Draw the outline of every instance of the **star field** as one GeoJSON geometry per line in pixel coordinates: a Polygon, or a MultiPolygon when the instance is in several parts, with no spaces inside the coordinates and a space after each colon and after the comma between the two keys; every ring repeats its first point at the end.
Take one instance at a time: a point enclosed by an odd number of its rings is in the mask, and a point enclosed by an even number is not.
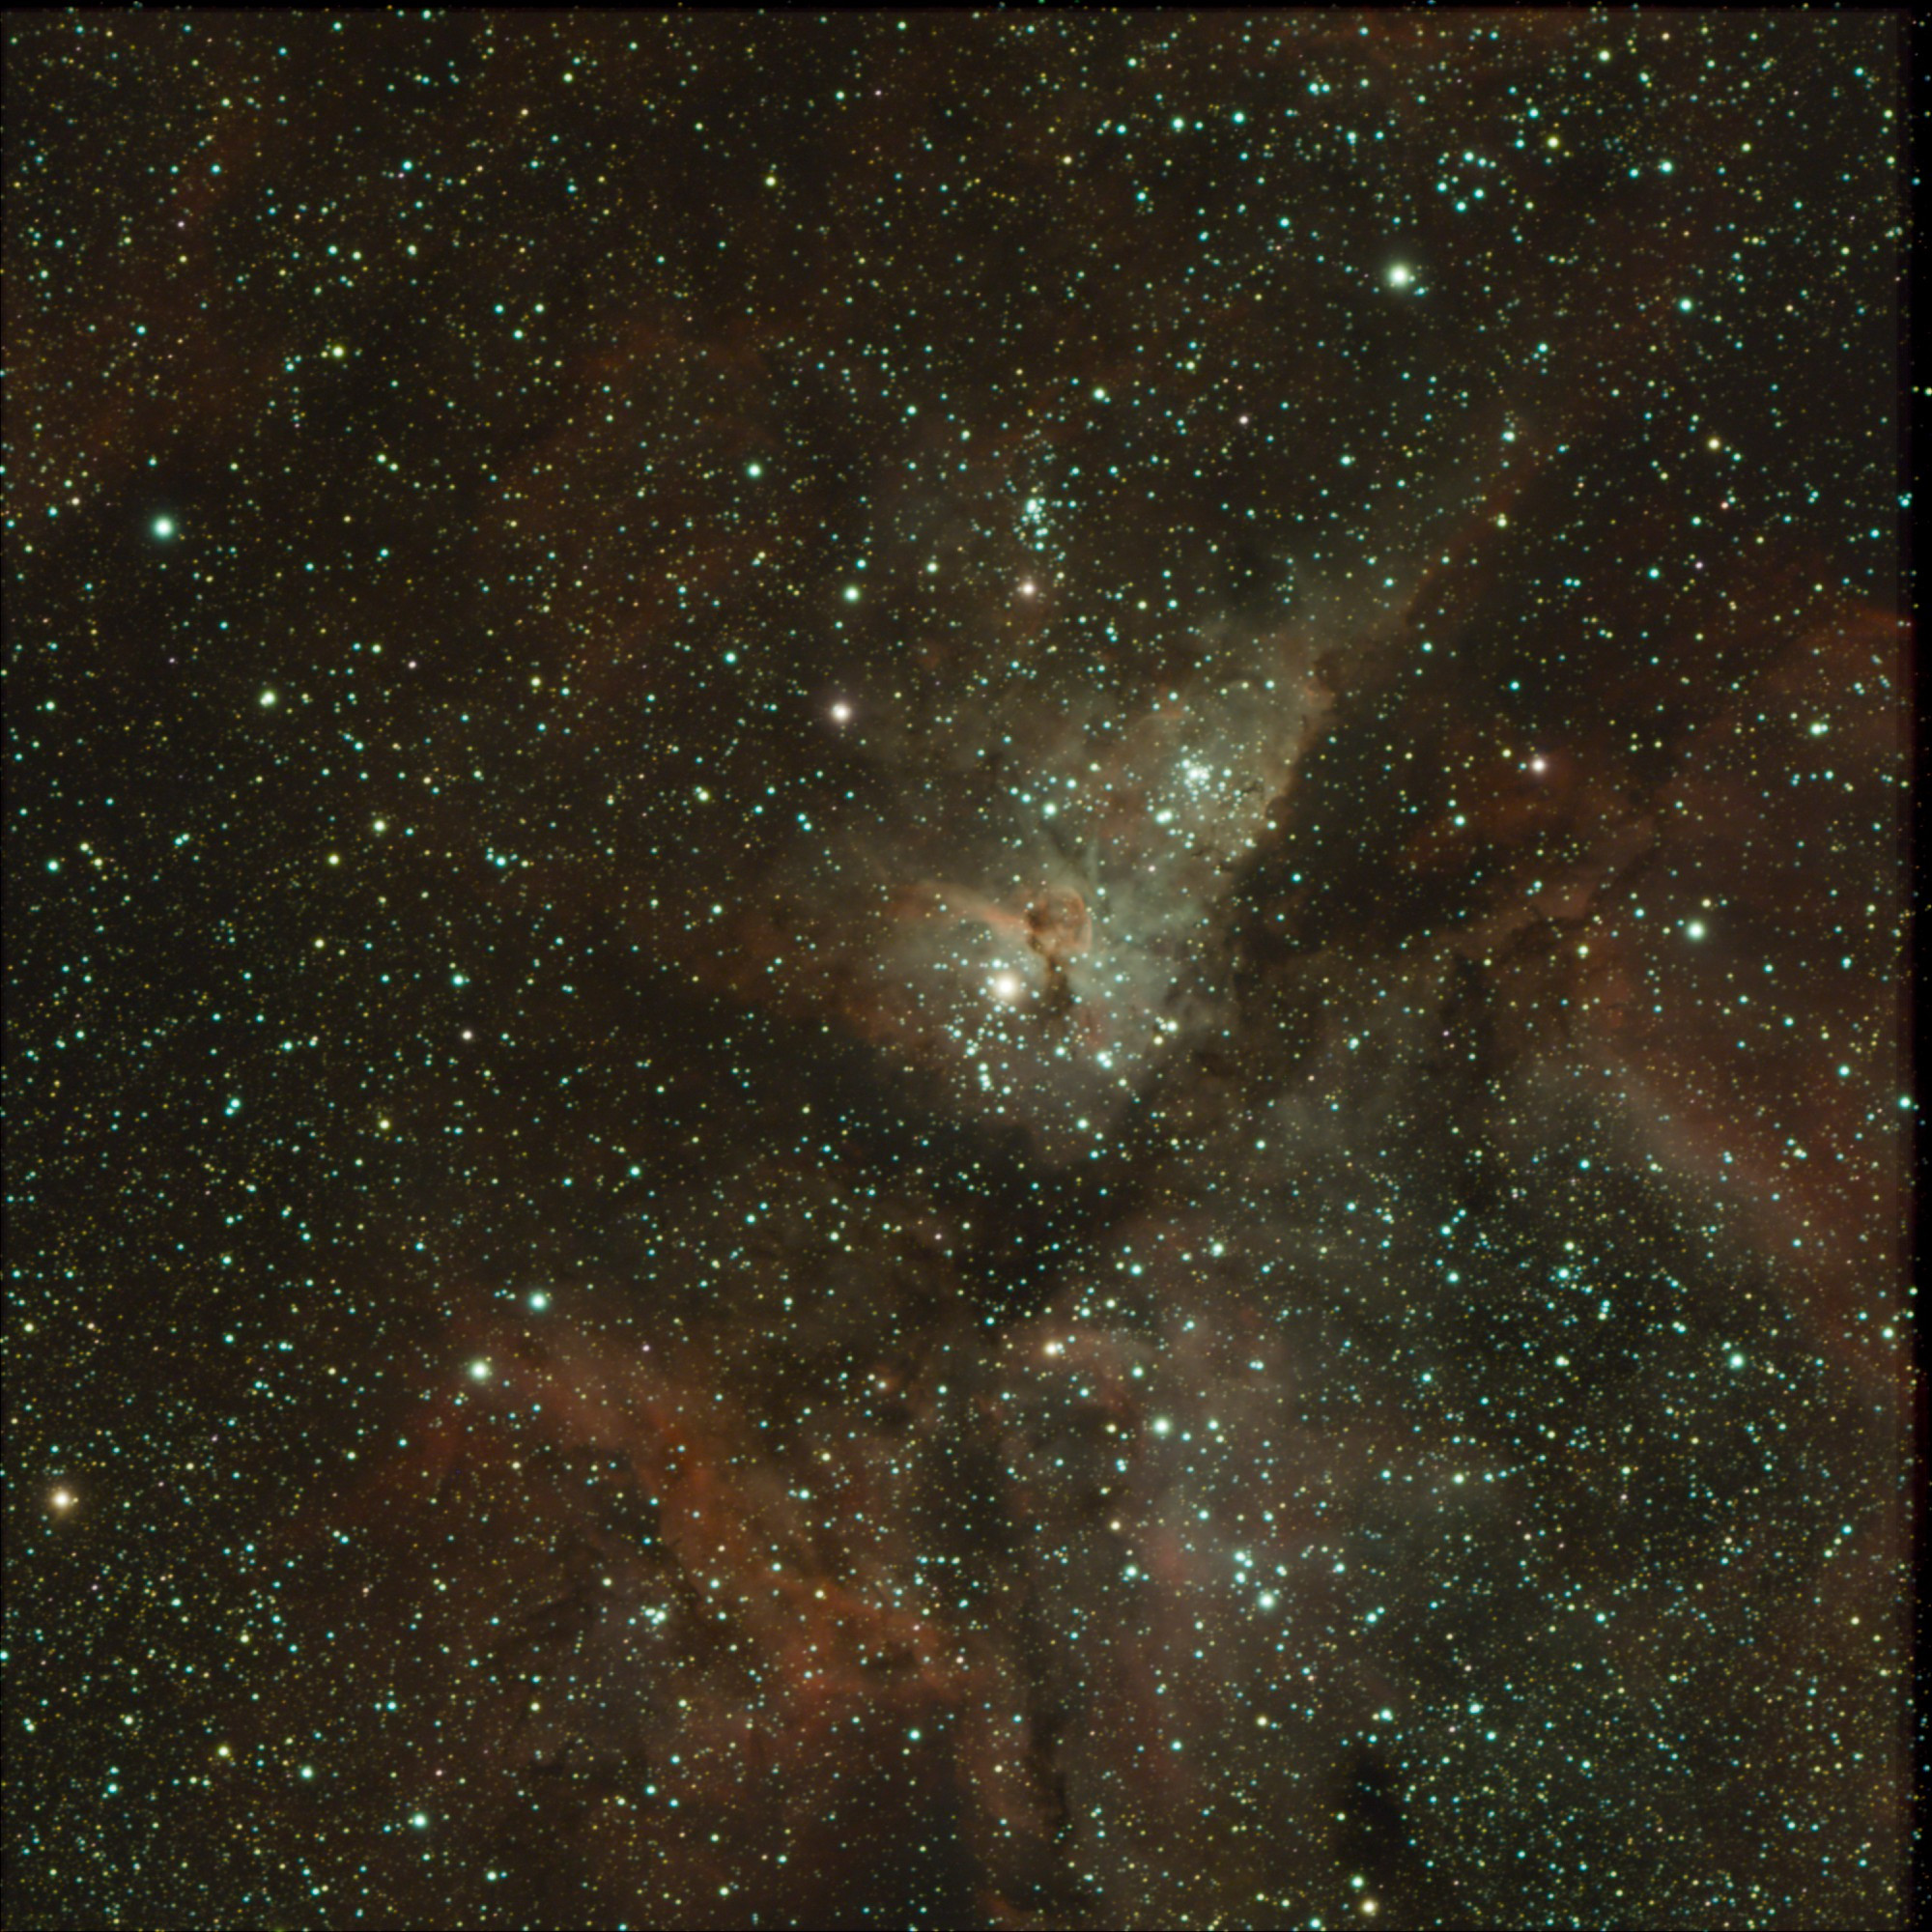
{"type": "Polygon", "coordinates": [[[1909,1322],[1905,600],[1901,580],[1902,48],[1893,13],[119,14],[16,14],[7,37],[8,1345],[6,1683],[9,1925],[1868,1926],[1909,1923],[1906,1649],[1916,1368],[1909,1322]]]}

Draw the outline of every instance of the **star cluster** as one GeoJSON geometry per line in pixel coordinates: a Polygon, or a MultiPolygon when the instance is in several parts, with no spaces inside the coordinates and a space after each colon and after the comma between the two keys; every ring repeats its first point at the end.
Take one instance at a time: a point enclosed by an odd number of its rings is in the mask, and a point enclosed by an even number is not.
{"type": "Polygon", "coordinates": [[[37,14],[8,23],[9,1266],[6,1917],[11,1925],[1871,1925],[1908,1922],[1905,1575],[1912,1492],[1899,400],[1902,50],[1896,14],[1442,11],[1246,14],[37,14]]]}

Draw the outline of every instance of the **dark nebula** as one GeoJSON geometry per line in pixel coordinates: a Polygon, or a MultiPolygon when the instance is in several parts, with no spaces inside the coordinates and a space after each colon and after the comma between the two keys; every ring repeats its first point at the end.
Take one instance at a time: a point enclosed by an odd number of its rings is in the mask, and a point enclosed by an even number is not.
{"type": "Polygon", "coordinates": [[[1884,1926],[1909,1923],[1906,1664],[1914,1362],[1907,1318],[1906,643],[1901,535],[1902,14],[1459,10],[1268,14],[15,13],[6,54],[9,1236],[6,1918],[9,1926],[1884,1926]]]}

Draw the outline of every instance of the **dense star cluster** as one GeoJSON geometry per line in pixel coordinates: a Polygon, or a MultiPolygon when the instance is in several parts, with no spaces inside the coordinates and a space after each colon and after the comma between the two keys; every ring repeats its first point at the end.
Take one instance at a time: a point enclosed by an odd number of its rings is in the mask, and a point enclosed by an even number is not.
{"type": "Polygon", "coordinates": [[[6,30],[7,1243],[6,1922],[24,1925],[1874,1926],[1908,1922],[1904,1623],[1913,1359],[1907,1318],[1906,742],[1899,483],[1902,14],[1454,10],[1350,14],[15,13],[6,30]]]}

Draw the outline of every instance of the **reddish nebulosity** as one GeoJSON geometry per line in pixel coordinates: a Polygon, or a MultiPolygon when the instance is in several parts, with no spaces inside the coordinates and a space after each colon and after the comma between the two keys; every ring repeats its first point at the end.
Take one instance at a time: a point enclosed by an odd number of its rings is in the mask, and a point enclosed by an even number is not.
{"type": "Polygon", "coordinates": [[[1899,645],[1895,622],[1874,611],[1795,639],[1719,716],[1682,746],[1676,774],[1657,796],[1656,864],[1634,869],[1610,905],[1582,928],[1592,957],[1579,967],[1577,1008],[1586,1052],[1600,1052],[1639,1101],[1631,1110],[1677,1172],[1744,1198],[1755,1241],[1793,1274],[1797,1301],[1823,1350],[1856,1360],[1888,1400],[1896,1357],[1858,1317],[1901,1252],[1902,1147],[1894,1088],[1902,1030],[1898,978],[1870,968],[1892,963],[1898,885],[1888,859],[1900,831],[1889,782],[1902,769],[1901,721],[1889,699],[1899,645]],[[1816,852],[1837,860],[1845,889],[1828,896],[1810,883],[1816,852]],[[1661,875],[1686,881],[1681,913],[1662,895],[1661,875]],[[1682,922],[1701,918],[1705,936],[1689,940],[1682,922]],[[1631,907],[1646,898],[1649,917],[1639,923],[1631,907]]]}
{"type": "MultiPolygon", "coordinates": [[[[866,1834],[932,1839],[928,1811],[964,1812],[982,1874],[1011,1870],[1025,1844],[1011,1835],[1036,1801],[1025,1766],[988,1714],[1024,1705],[1002,1643],[951,1613],[912,1563],[914,1529],[887,1436],[855,1431],[845,1410],[767,1454],[712,1340],[640,1344],[512,1321],[464,1319],[448,1336],[448,1360],[489,1365],[438,1396],[414,1433],[338,1504],[292,1531],[293,1548],[382,1533],[387,1601],[414,1596],[451,1662],[413,1686],[433,1700],[464,1687],[463,1653],[490,1648],[472,1614],[479,1599],[506,1610],[523,1595],[564,1606],[541,1650],[540,1677],[582,1680],[594,1703],[560,1730],[516,1697],[468,1728],[489,1781],[460,1773],[469,1804],[514,1807],[521,1778],[554,1761],[594,1781],[610,1776],[602,1818],[639,1847],[662,1842],[639,1796],[647,1778],[681,1792],[683,1810],[733,1816],[739,1832],[790,1848],[791,1878],[772,1897],[837,1897],[842,1885],[863,1885],[866,1834]],[[853,1747],[904,1747],[912,1777],[889,1779],[872,1792],[863,1834],[840,1808],[853,1747]],[[534,1553],[516,1577],[498,1569],[509,1543],[534,1553]],[[654,1725],[606,1716],[611,1704],[662,1714],[654,1725]],[[426,1572],[397,1558],[413,1544],[429,1561],[426,1572]],[[611,1508],[643,1530],[614,1528],[611,1508]]],[[[676,1878],[695,1912],[708,1872],[701,1861],[676,1878]]]]}
{"type": "Polygon", "coordinates": [[[19,1814],[52,1910],[21,1918],[430,1923],[1426,1923],[1871,1918],[1897,1821],[1874,1635],[1900,1572],[1881,1435],[1908,1390],[1893,1332],[1904,1201],[1900,625],[1865,592],[1881,552],[1883,237],[1881,60],[1786,20],[1443,11],[1065,25],[851,17],[783,43],[721,14],[242,25],[22,23],[14,384],[35,425],[10,531],[33,710],[20,832],[51,854],[17,938],[47,955],[22,1014],[59,1016],[19,1211],[46,1216],[50,1320],[82,1371],[23,1440],[105,1445],[71,1529],[123,1544],[46,1543],[25,1559],[40,1748],[88,1776],[19,1814]],[[1444,1889],[1336,1827],[1370,1739],[1444,1889]],[[60,1650],[119,1576],[140,1581],[89,1675],[60,1650]]]}

